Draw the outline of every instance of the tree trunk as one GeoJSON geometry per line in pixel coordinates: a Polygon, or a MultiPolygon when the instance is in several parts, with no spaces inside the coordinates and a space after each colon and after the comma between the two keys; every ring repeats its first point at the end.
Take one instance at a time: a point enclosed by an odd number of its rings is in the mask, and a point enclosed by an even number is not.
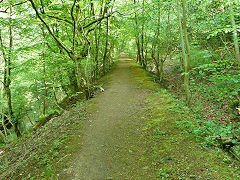
{"type": "Polygon", "coordinates": [[[141,41],[142,45],[141,43],[141,50],[142,64],[141,64],[144,68],[145,69],[146,69],[146,65],[145,60],[146,60],[144,56],[144,35],[145,21],[144,20],[145,16],[144,18],[145,8],[145,0],[142,1],[143,13],[143,19],[142,28],[141,41]]]}
{"type": "Polygon", "coordinates": [[[18,137],[22,135],[21,134],[18,128],[18,121],[16,118],[14,121],[14,117],[12,107],[12,101],[10,85],[11,85],[11,78],[10,80],[11,74],[11,63],[13,47],[13,41],[12,24],[12,5],[10,1],[9,14],[9,48],[7,61],[5,63],[4,84],[4,88],[7,100],[8,108],[8,116],[9,120],[13,123],[14,129],[15,132],[18,137]]]}
{"type": "Polygon", "coordinates": [[[108,43],[109,29],[109,18],[107,18],[106,23],[106,36],[105,49],[103,59],[103,74],[107,73],[106,72],[107,60],[108,47],[108,43]]]}
{"type": "MultiPolygon", "coordinates": [[[[189,55],[186,54],[186,43],[188,43],[189,42],[185,40],[187,39],[186,29],[186,15],[183,16],[183,21],[185,25],[184,30],[183,30],[181,17],[181,13],[180,11],[181,9],[180,2],[181,4],[180,0],[177,0],[178,10],[179,25],[180,33],[181,42],[183,58],[184,62],[184,70],[185,68],[184,77],[184,84],[185,96],[187,104],[190,104],[190,96],[189,79],[189,64],[190,60],[189,59],[189,55]],[[185,34],[185,38],[184,36],[185,34]]],[[[181,2],[183,2],[182,6],[185,6],[184,0],[181,2]]]]}
{"type": "Polygon", "coordinates": [[[236,62],[240,67],[240,55],[239,48],[238,35],[235,21],[234,17],[233,4],[234,3],[230,3],[230,9],[231,21],[233,28],[233,37],[235,50],[236,62]]]}
{"type": "MultiPolygon", "coordinates": [[[[1,111],[2,121],[2,125],[5,137],[6,135],[7,137],[7,129],[5,123],[5,117],[4,119],[5,115],[4,110],[2,106],[1,107],[1,111]]],[[[1,89],[1,98],[5,97],[4,96],[4,93],[3,95],[4,92],[3,93],[4,88],[4,86],[2,86],[1,89]]],[[[1,129],[0,131],[2,132],[1,129]]]]}
{"type": "Polygon", "coordinates": [[[187,20],[186,9],[186,5],[185,0],[182,0],[183,17],[183,29],[185,44],[186,50],[187,60],[186,65],[188,69],[189,72],[190,69],[190,46],[188,37],[187,26],[187,20]]]}
{"type": "Polygon", "coordinates": [[[43,43],[42,56],[43,60],[42,58],[43,62],[42,61],[43,65],[42,63],[43,67],[43,80],[44,90],[43,105],[43,113],[45,116],[47,107],[46,103],[47,104],[46,100],[47,102],[47,89],[46,74],[46,34],[44,30],[44,26],[42,27],[43,39],[43,43]]]}
{"type": "Polygon", "coordinates": [[[95,38],[95,55],[94,59],[95,63],[94,72],[94,82],[96,79],[98,74],[99,68],[98,55],[99,57],[99,45],[101,33],[101,23],[98,28],[95,29],[95,34],[94,32],[95,38]]]}
{"type": "MultiPolygon", "coordinates": [[[[135,13],[135,22],[136,28],[135,26],[136,30],[136,39],[137,53],[137,61],[141,66],[142,64],[142,60],[141,53],[140,42],[139,38],[138,25],[137,13],[135,13]]],[[[134,4],[136,5],[136,0],[134,0],[134,4]]]]}
{"type": "Polygon", "coordinates": [[[160,74],[160,82],[162,82],[164,78],[164,70],[163,72],[164,61],[160,60],[160,72],[159,70],[160,74]]]}

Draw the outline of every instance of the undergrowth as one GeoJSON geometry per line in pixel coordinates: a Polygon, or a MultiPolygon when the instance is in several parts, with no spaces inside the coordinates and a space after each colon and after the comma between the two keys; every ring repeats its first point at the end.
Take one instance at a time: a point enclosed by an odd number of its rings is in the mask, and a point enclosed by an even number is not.
{"type": "Polygon", "coordinates": [[[185,105],[184,102],[177,99],[165,90],[159,90],[159,91],[151,95],[148,99],[147,103],[149,104],[148,115],[142,118],[148,121],[144,129],[147,133],[149,138],[149,150],[155,160],[154,163],[158,165],[158,172],[156,175],[158,179],[233,179],[239,179],[238,166],[238,162],[225,153],[214,145],[214,148],[213,145],[214,141],[207,139],[210,133],[208,131],[209,126],[201,126],[197,117],[202,115],[193,113],[190,108],[185,105]]]}
{"type": "Polygon", "coordinates": [[[178,62],[176,61],[179,57],[173,62],[167,62],[169,66],[171,66],[172,71],[167,75],[168,79],[167,85],[165,85],[177,100],[174,102],[178,108],[174,110],[179,112],[183,110],[194,113],[194,121],[188,118],[182,119],[177,122],[179,126],[185,128],[189,133],[193,133],[202,146],[213,146],[221,148],[230,153],[238,159],[240,158],[240,69],[229,56],[220,56],[219,52],[215,52],[207,50],[202,50],[196,47],[192,47],[191,52],[192,53],[191,60],[191,67],[190,86],[192,98],[192,103],[189,109],[184,105],[183,94],[183,79],[178,77],[177,73],[180,73],[181,69],[178,62]]]}
{"type": "Polygon", "coordinates": [[[235,117],[239,115],[238,108],[240,108],[240,69],[235,65],[228,60],[218,60],[211,63],[201,65],[194,68],[192,72],[191,85],[193,91],[197,92],[201,92],[201,96],[206,96],[210,101],[218,105],[219,108],[223,107],[226,103],[230,107],[228,110],[231,116],[235,117]]]}
{"type": "Polygon", "coordinates": [[[174,112],[182,114],[189,113],[193,113],[194,117],[194,121],[191,117],[185,116],[184,118],[182,117],[177,120],[177,125],[185,131],[186,131],[195,135],[196,139],[203,147],[212,146],[224,149],[231,153],[233,156],[239,160],[240,156],[240,144],[238,140],[238,137],[240,133],[239,123],[237,124],[230,123],[225,125],[214,123],[212,120],[206,121],[207,114],[205,114],[202,110],[201,104],[195,104],[194,108],[191,108],[187,107],[183,101],[176,99],[172,99],[172,101],[175,105],[175,109],[169,109],[174,112]],[[225,145],[223,141],[224,140],[228,140],[232,141],[230,143],[225,145]]]}

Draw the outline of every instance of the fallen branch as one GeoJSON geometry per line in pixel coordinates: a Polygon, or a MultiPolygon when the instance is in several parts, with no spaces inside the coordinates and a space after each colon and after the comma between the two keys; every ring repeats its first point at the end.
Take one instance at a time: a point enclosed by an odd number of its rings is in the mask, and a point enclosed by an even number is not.
{"type": "Polygon", "coordinates": [[[55,112],[50,114],[45,117],[40,119],[38,123],[33,127],[33,131],[34,129],[36,131],[38,128],[43,126],[44,125],[53,118],[58,116],[62,114],[56,111],[55,112]]]}

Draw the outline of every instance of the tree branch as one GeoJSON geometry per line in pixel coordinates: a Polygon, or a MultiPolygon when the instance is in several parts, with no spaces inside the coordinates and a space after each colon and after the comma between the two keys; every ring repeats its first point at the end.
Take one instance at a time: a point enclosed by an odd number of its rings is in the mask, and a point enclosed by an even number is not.
{"type": "Polygon", "coordinates": [[[103,16],[91,22],[83,27],[84,29],[87,28],[92,25],[99,22],[99,21],[103,21],[102,20],[111,16],[116,13],[117,13],[123,16],[129,16],[137,12],[137,11],[143,9],[141,8],[137,9],[137,10],[133,12],[128,14],[124,14],[118,11],[114,11],[110,13],[105,16],[103,16]]]}
{"type": "Polygon", "coordinates": [[[92,31],[96,29],[96,27],[102,22],[100,21],[92,28],[88,29],[87,33],[86,31],[86,36],[92,31]]]}
{"type": "MultiPolygon", "coordinates": [[[[20,2],[12,5],[12,7],[17,6],[28,2],[26,1],[22,1],[24,2],[20,2]]],[[[0,12],[5,13],[7,13],[7,11],[9,8],[9,7],[4,10],[1,10],[0,12]]],[[[1,0],[0,3],[4,1],[2,0],[1,0]]]]}
{"type": "Polygon", "coordinates": [[[76,42],[75,44],[76,40],[76,28],[77,14],[76,17],[76,21],[73,14],[74,8],[76,4],[76,1],[78,0],[74,0],[74,2],[71,9],[71,13],[70,13],[72,18],[73,24],[73,44],[72,49],[74,52],[75,48],[75,46],[76,42]]]}
{"type": "Polygon", "coordinates": [[[69,24],[73,25],[73,22],[67,19],[66,19],[59,17],[51,15],[45,15],[48,17],[53,18],[58,20],[63,21],[69,24]]]}
{"type": "Polygon", "coordinates": [[[7,13],[7,9],[3,11],[1,10],[0,12],[3,13],[7,13]]]}
{"type": "Polygon", "coordinates": [[[29,0],[32,6],[35,11],[37,16],[40,20],[46,27],[49,32],[55,40],[68,54],[71,59],[72,59],[73,55],[73,54],[65,45],[52,31],[49,26],[40,15],[39,12],[38,12],[36,7],[33,1],[34,0],[29,0]]]}
{"type": "Polygon", "coordinates": [[[99,22],[100,20],[100,22],[104,19],[109,17],[113,15],[115,12],[111,12],[113,13],[109,13],[107,16],[103,16],[91,22],[83,27],[83,29],[87,28],[92,25],[99,22]]]}
{"type": "Polygon", "coordinates": [[[74,0],[74,2],[71,9],[71,12],[70,12],[73,22],[75,22],[75,17],[74,19],[73,13],[76,2],[76,0],[74,0]]]}
{"type": "Polygon", "coordinates": [[[0,81],[4,86],[6,86],[4,82],[1,80],[0,81]]]}

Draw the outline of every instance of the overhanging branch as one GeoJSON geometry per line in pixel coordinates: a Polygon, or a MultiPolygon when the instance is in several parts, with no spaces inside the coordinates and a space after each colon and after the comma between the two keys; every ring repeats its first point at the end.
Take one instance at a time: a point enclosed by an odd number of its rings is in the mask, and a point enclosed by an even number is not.
{"type": "MultiPolygon", "coordinates": [[[[20,2],[12,5],[12,7],[17,6],[28,2],[26,1],[22,1],[24,2],[20,2]]],[[[7,11],[9,8],[9,7],[4,10],[1,10],[0,12],[3,13],[7,13],[7,11]]],[[[4,1],[2,0],[0,0],[0,3],[4,1]]]]}
{"type": "Polygon", "coordinates": [[[46,27],[49,32],[58,44],[67,52],[70,57],[71,59],[73,54],[72,53],[65,45],[53,32],[50,28],[49,26],[40,15],[33,1],[34,0],[28,0],[30,1],[33,8],[34,9],[37,16],[40,20],[46,27]]]}
{"type": "Polygon", "coordinates": [[[122,13],[118,11],[114,11],[110,13],[105,16],[103,16],[91,22],[83,27],[84,29],[87,28],[92,25],[99,22],[99,21],[103,21],[102,20],[111,16],[116,13],[117,13],[123,16],[129,16],[136,13],[137,11],[143,9],[141,8],[140,8],[135,11],[131,13],[127,14],[122,13]]]}
{"type": "Polygon", "coordinates": [[[67,19],[62,18],[57,16],[49,15],[45,15],[48,17],[56,19],[60,21],[63,21],[67,23],[72,25],[73,24],[72,21],[71,21],[67,19]]]}

